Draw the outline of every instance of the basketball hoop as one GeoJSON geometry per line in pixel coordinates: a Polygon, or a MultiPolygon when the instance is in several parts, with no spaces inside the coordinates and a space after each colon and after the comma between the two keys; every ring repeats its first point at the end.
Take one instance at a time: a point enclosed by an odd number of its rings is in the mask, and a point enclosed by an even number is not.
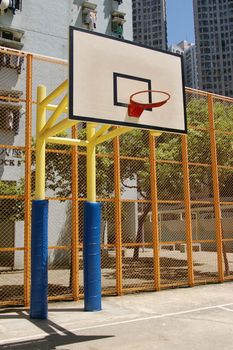
{"type": "Polygon", "coordinates": [[[152,108],[156,108],[161,106],[165,104],[170,98],[170,94],[166,92],[153,90],[146,90],[144,91],[140,91],[131,95],[130,98],[130,102],[128,106],[128,115],[131,117],[135,117],[139,118],[144,110],[152,108]],[[137,102],[133,100],[134,96],[135,96],[143,93],[160,93],[166,96],[166,98],[160,101],[152,103],[143,103],[137,102]]]}

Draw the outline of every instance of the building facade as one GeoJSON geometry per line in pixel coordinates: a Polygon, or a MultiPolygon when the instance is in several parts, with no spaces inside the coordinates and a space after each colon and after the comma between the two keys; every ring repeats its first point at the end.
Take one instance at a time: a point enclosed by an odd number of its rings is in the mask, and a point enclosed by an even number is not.
{"type": "Polygon", "coordinates": [[[68,58],[68,29],[69,25],[85,28],[108,35],[132,40],[132,0],[125,1],[113,0],[108,1],[100,0],[94,0],[88,1],[80,0],[74,1],[70,0],[66,1],[46,0],[39,1],[27,0],[18,0],[21,4],[18,9],[6,8],[0,12],[0,24],[1,36],[0,45],[14,48],[64,59],[68,58]],[[18,44],[3,40],[4,34],[8,30],[17,40],[18,44]],[[38,17],[38,13],[44,14],[38,17]]]}
{"type": "Polygon", "coordinates": [[[133,0],[133,36],[133,40],[144,45],[159,49],[167,50],[167,33],[166,10],[166,0],[133,0]]]}
{"type": "MultiPolygon", "coordinates": [[[[0,2],[0,46],[2,50],[0,57],[0,86],[1,94],[5,96],[12,96],[15,98],[21,98],[25,89],[25,60],[23,55],[16,57],[7,54],[8,50],[15,49],[62,59],[68,59],[68,30],[70,25],[91,30],[122,39],[132,40],[132,1],[126,1],[112,0],[107,2],[103,0],[98,0],[86,1],[82,0],[72,1],[41,0],[40,2],[31,0],[27,1],[22,0],[18,0],[14,2],[4,1],[0,2]],[[38,13],[44,14],[38,17],[38,13]]],[[[0,137],[8,145],[8,138],[11,145],[23,143],[24,135],[20,132],[23,119],[24,110],[21,105],[5,108],[4,100],[0,105],[0,113],[9,116],[0,119],[0,137]],[[6,126],[5,119],[9,120],[10,126],[6,126]]],[[[33,73],[38,76],[38,84],[45,84],[49,91],[61,81],[61,73],[64,80],[69,76],[67,70],[51,71],[44,70],[36,64],[33,73]]],[[[13,173],[10,175],[4,165],[0,163],[0,181],[2,176],[8,179],[12,177],[13,173]]]]}
{"type": "MultiPolygon", "coordinates": [[[[48,94],[68,77],[67,63],[63,60],[68,58],[68,30],[70,25],[101,33],[122,39],[132,40],[132,0],[123,1],[113,0],[108,1],[102,0],[93,0],[89,1],[79,0],[58,1],[54,0],[43,0],[39,1],[31,0],[16,0],[14,1],[0,1],[0,184],[0,188],[13,188],[24,181],[25,177],[24,152],[25,138],[25,107],[27,76],[27,65],[25,52],[58,58],[59,64],[53,64],[43,58],[39,60],[37,55],[33,60],[33,83],[32,100],[36,101],[36,87],[40,84],[46,85],[48,94]]],[[[66,202],[53,201],[50,205],[50,214],[49,231],[55,233],[49,237],[49,244],[53,245],[61,241],[62,237],[67,236],[70,207],[66,202]]],[[[7,242],[7,246],[22,246],[24,239],[24,224],[22,218],[7,223],[0,220],[0,247],[4,247],[6,226],[7,224],[7,234],[11,243],[7,242]]],[[[23,264],[23,255],[17,251],[11,254],[10,267],[22,268],[23,264]]],[[[35,137],[35,129],[36,109],[34,104],[32,111],[32,137],[35,137]]],[[[0,252],[0,268],[4,258],[0,252]]],[[[53,196],[47,189],[46,196],[53,196]]]]}
{"type": "Polygon", "coordinates": [[[193,0],[194,16],[195,32],[197,51],[198,72],[199,78],[199,85],[200,89],[231,97],[233,96],[233,0],[193,0]]]}
{"type": "Polygon", "coordinates": [[[176,45],[172,45],[168,48],[170,52],[177,53],[183,56],[184,62],[184,64],[185,86],[191,88],[198,89],[198,76],[197,67],[196,52],[196,48],[195,44],[186,41],[182,41],[176,45]]]}
{"type": "MultiPolygon", "coordinates": [[[[49,0],[36,1],[30,0],[15,0],[14,2],[4,1],[0,1],[0,46],[2,50],[0,57],[0,86],[1,94],[6,97],[10,95],[16,98],[22,97],[25,86],[25,61],[23,54],[16,59],[12,56],[7,54],[8,50],[20,50],[62,59],[68,59],[68,30],[70,25],[101,33],[122,39],[132,40],[132,0],[126,1],[112,0],[108,1],[100,0],[93,0],[89,1],[79,0],[75,1],[71,0],[65,1],[49,0]],[[44,14],[38,17],[38,13],[44,14]]],[[[20,131],[21,130],[20,123],[23,123],[21,116],[24,112],[22,106],[11,108],[6,109],[3,100],[0,106],[0,114],[9,113],[8,120],[15,119],[14,126],[7,127],[5,121],[1,123],[0,118],[0,137],[7,144],[9,139],[10,144],[22,144],[24,136],[20,131]]],[[[62,73],[55,70],[48,73],[47,69],[42,70],[40,66],[35,66],[33,73],[38,76],[38,84],[44,84],[50,89],[60,82],[61,78],[66,79],[68,75],[67,69],[62,73]]],[[[3,167],[5,165],[0,163],[0,181],[5,171],[5,177],[9,180],[9,175],[3,167]]]]}

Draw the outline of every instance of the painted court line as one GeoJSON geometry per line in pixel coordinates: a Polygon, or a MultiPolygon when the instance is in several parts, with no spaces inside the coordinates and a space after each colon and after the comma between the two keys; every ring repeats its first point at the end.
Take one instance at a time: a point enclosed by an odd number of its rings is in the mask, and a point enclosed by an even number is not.
{"type": "MultiPolygon", "coordinates": [[[[219,308],[220,308],[227,311],[233,311],[233,310],[227,308],[227,306],[232,306],[233,304],[233,303],[229,303],[227,304],[216,305],[212,306],[199,308],[186,310],[184,311],[169,313],[158,315],[153,315],[153,316],[137,318],[123,321],[102,324],[85,327],[70,329],[66,331],[68,332],[63,332],[62,331],[63,335],[72,332],[84,331],[85,330],[101,328],[114,326],[132,323],[150,320],[153,319],[158,319],[162,318],[175,316],[188,314],[191,313],[219,308]]],[[[1,345],[7,344],[15,342],[26,341],[31,340],[35,340],[42,337],[46,337],[46,336],[59,334],[62,332],[57,331],[56,332],[46,333],[42,333],[32,336],[8,339],[0,342],[1,345]]]]}
{"type": "Polygon", "coordinates": [[[220,307],[220,308],[227,311],[233,312],[233,309],[230,309],[223,306],[220,307]]]}

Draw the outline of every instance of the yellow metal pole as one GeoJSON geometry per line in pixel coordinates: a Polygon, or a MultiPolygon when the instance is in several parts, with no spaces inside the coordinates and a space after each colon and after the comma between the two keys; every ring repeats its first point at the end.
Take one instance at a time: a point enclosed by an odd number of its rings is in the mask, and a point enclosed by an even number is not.
{"type": "Polygon", "coordinates": [[[37,89],[37,109],[36,132],[36,167],[35,190],[35,199],[40,200],[45,200],[45,145],[46,147],[45,138],[41,135],[41,131],[46,123],[46,108],[41,106],[41,101],[45,100],[46,94],[46,87],[40,84],[37,89]]]}
{"type": "Polygon", "coordinates": [[[216,138],[214,120],[214,115],[213,96],[210,94],[208,94],[208,112],[209,116],[210,134],[211,158],[212,171],[214,199],[215,223],[216,239],[217,247],[218,267],[219,281],[222,282],[224,281],[223,260],[223,245],[222,236],[221,217],[220,196],[219,191],[218,170],[217,157],[216,142],[216,138]]]}
{"type": "Polygon", "coordinates": [[[26,123],[25,134],[25,146],[26,150],[25,155],[25,202],[24,225],[24,303],[26,307],[29,306],[30,294],[30,241],[31,219],[30,211],[31,209],[31,135],[32,104],[32,64],[33,58],[31,54],[27,55],[26,80],[26,118],[25,125],[26,123]]]}
{"type": "Polygon", "coordinates": [[[88,143],[86,140],[82,140],[70,138],[56,137],[48,137],[47,140],[48,143],[57,144],[74,145],[83,147],[87,147],[88,143]]]}
{"type": "MultiPolygon", "coordinates": [[[[57,109],[58,105],[49,104],[47,105],[46,106],[46,110],[53,111],[55,111],[57,109]]],[[[67,113],[68,111],[68,107],[67,106],[63,109],[62,113],[67,113]]]]}
{"type": "Polygon", "coordinates": [[[184,191],[185,207],[185,216],[186,238],[187,247],[188,277],[188,281],[190,286],[194,285],[193,259],[192,244],[192,225],[191,212],[190,191],[189,171],[188,162],[188,154],[187,135],[182,135],[182,154],[183,176],[184,191]]]}
{"type": "Polygon", "coordinates": [[[94,141],[96,145],[103,142],[110,140],[115,137],[125,133],[133,129],[129,128],[130,127],[120,127],[116,129],[113,129],[115,130],[109,132],[105,135],[100,136],[94,141]]]}
{"type": "Polygon", "coordinates": [[[97,138],[105,133],[111,126],[112,125],[104,125],[103,127],[102,125],[98,131],[96,131],[95,136],[96,137],[92,138],[92,142],[94,142],[97,138]]]}
{"type": "MultiPolygon", "coordinates": [[[[78,300],[79,288],[79,266],[78,245],[79,241],[78,237],[79,233],[78,218],[78,158],[77,147],[75,144],[72,149],[72,244],[71,248],[72,262],[72,285],[73,297],[76,302],[78,300]]],[[[72,138],[77,139],[77,126],[72,126],[72,138]]]]}
{"type": "Polygon", "coordinates": [[[113,141],[114,151],[114,178],[115,200],[115,212],[116,232],[116,287],[117,295],[122,295],[122,231],[121,208],[121,200],[120,177],[120,156],[119,137],[115,137],[113,141]]]}
{"type": "Polygon", "coordinates": [[[95,125],[92,123],[87,124],[87,141],[89,141],[87,148],[87,159],[86,163],[87,175],[87,200],[84,204],[84,225],[83,244],[84,290],[84,307],[85,311],[100,311],[102,306],[101,305],[101,204],[96,202],[96,147],[94,143],[90,142],[95,134],[95,125]]]}
{"type": "Polygon", "coordinates": [[[87,123],[87,140],[89,143],[87,147],[87,160],[86,165],[87,163],[87,201],[92,202],[96,202],[96,148],[95,144],[91,142],[92,137],[94,137],[95,133],[95,126],[91,123],[87,123]]]}
{"type": "Polygon", "coordinates": [[[68,85],[68,81],[66,79],[63,83],[58,86],[55,90],[50,93],[52,94],[50,94],[44,98],[41,104],[41,107],[45,107],[53,100],[58,96],[66,89],[67,89],[68,85]]]}
{"type": "Polygon", "coordinates": [[[48,304],[47,306],[48,299],[47,295],[48,289],[48,270],[47,266],[48,252],[48,201],[45,200],[45,149],[46,145],[45,138],[40,134],[46,122],[46,108],[40,105],[46,95],[46,87],[41,85],[37,87],[37,109],[36,132],[36,158],[35,181],[35,197],[32,203],[32,221],[31,244],[31,249],[32,253],[31,258],[31,288],[30,311],[30,318],[34,318],[47,319],[48,315],[48,304]]]}
{"type": "Polygon", "coordinates": [[[77,124],[78,123],[77,120],[71,120],[68,118],[65,119],[59,122],[50,128],[45,130],[43,133],[43,137],[46,138],[50,137],[48,136],[53,136],[72,127],[72,126],[77,124]]]}
{"type": "Polygon", "coordinates": [[[43,132],[52,126],[63,112],[64,110],[67,106],[68,98],[66,94],[62,100],[59,105],[58,105],[56,109],[47,122],[42,131],[43,132]]]}
{"type": "Polygon", "coordinates": [[[149,141],[150,153],[150,168],[151,190],[151,201],[152,219],[153,241],[154,264],[154,286],[156,291],[160,291],[160,257],[159,238],[158,215],[158,204],[157,181],[156,167],[155,144],[155,137],[150,133],[149,141]]]}

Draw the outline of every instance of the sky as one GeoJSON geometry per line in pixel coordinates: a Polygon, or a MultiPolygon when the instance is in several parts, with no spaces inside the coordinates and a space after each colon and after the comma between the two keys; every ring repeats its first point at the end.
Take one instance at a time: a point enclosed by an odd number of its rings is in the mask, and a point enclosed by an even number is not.
{"type": "Polygon", "coordinates": [[[183,40],[186,40],[194,43],[195,41],[194,31],[193,16],[193,9],[192,5],[193,1],[191,0],[166,0],[167,4],[167,13],[168,45],[176,44],[183,40]]]}

